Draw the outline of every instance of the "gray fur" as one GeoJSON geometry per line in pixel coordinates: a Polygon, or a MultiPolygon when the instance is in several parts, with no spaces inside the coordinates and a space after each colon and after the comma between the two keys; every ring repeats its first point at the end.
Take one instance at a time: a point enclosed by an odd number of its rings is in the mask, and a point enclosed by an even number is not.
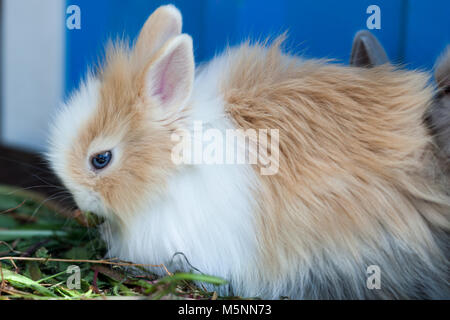
{"type": "Polygon", "coordinates": [[[353,42],[350,60],[350,65],[358,67],[372,67],[384,64],[389,63],[388,57],[383,47],[379,42],[376,37],[366,30],[360,30],[355,36],[353,42]]]}
{"type": "Polygon", "coordinates": [[[318,261],[315,265],[321,267],[310,270],[309,279],[302,284],[298,298],[307,299],[450,299],[448,246],[449,242],[449,234],[439,230],[435,230],[434,237],[439,246],[440,254],[420,258],[412,249],[408,251],[408,246],[414,246],[418,245],[401,243],[386,232],[385,237],[380,240],[378,253],[373,250],[368,244],[365,256],[358,269],[350,274],[345,266],[341,266],[338,262],[326,258],[326,256],[317,257],[318,261]],[[366,271],[369,265],[376,265],[380,267],[381,273],[381,289],[368,289],[366,285],[367,276],[366,271]]]}
{"type": "Polygon", "coordinates": [[[434,102],[427,116],[427,122],[434,137],[439,151],[438,154],[446,171],[450,173],[450,46],[448,46],[444,53],[438,60],[435,66],[435,78],[438,89],[434,102]]]}

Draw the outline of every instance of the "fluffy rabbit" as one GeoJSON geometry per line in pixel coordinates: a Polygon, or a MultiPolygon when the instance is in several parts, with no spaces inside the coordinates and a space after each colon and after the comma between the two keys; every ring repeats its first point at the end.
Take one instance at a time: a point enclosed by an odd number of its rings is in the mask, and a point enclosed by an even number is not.
{"type": "MultiPolygon", "coordinates": [[[[427,84],[428,76],[423,73],[397,70],[390,66],[374,68],[352,68],[315,61],[306,61],[281,52],[279,40],[272,45],[246,44],[226,51],[195,71],[191,36],[181,33],[181,15],[174,6],[163,6],[156,10],[145,23],[133,48],[118,44],[108,49],[105,62],[98,74],[89,76],[58,114],[51,132],[51,146],[47,155],[54,170],[72,193],[80,209],[93,212],[107,219],[101,230],[109,248],[109,256],[144,264],[164,264],[171,270],[189,271],[194,267],[201,272],[228,279],[228,285],[210,289],[225,295],[256,296],[273,299],[285,296],[296,298],[450,298],[448,282],[447,232],[449,228],[450,200],[442,185],[434,179],[436,160],[431,151],[431,139],[421,119],[432,101],[433,91],[427,84]],[[224,134],[232,129],[272,129],[266,140],[275,146],[256,163],[235,164],[175,163],[173,156],[179,142],[177,132],[195,132],[195,121],[202,121],[205,128],[214,128],[224,134]],[[379,290],[367,285],[371,265],[377,265],[381,273],[379,290]]],[[[256,150],[246,144],[236,147],[237,155],[252,153],[256,150]]],[[[208,141],[200,139],[193,144],[207,145],[208,141]]],[[[152,268],[154,272],[164,274],[163,270],[152,268]]]]}

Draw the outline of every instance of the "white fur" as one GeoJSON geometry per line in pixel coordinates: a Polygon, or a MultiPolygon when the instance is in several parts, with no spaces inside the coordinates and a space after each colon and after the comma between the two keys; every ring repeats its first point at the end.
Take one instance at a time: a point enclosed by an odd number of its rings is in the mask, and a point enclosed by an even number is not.
{"type": "Polygon", "coordinates": [[[95,111],[99,97],[99,90],[100,82],[91,76],[88,76],[85,82],[81,83],[79,90],[73,93],[66,104],[63,104],[52,121],[53,125],[50,130],[49,139],[49,150],[47,156],[57,174],[61,176],[67,176],[67,172],[65,171],[64,167],[67,162],[65,158],[68,154],[68,150],[71,146],[78,135],[80,128],[85,124],[95,111]]]}
{"type": "Polygon", "coordinates": [[[77,138],[79,131],[92,115],[95,111],[99,97],[100,82],[92,76],[88,75],[85,82],[81,83],[79,90],[72,95],[67,103],[62,105],[55,117],[50,131],[49,142],[50,147],[46,155],[53,169],[62,180],[65,185],[72,193],[78,206],[83,210],[95,212],[104,216],[105,208],[98,194],[75,183],[70,178],[70,174],[67,169],[68,158],[66,158],[75,139],[77,138]]]}

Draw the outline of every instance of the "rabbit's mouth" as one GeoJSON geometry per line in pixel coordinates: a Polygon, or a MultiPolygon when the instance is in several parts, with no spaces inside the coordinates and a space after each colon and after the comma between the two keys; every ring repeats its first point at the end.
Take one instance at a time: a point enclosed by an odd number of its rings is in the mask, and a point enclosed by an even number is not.
{"type": "Polygon", "coordinates": [[[91,212],[101,217],[106,218],[110,218],[111,216],[109,212],[105,207],[99,195],[92,191],[84,191],[78,190],[80,191],[72,192],[74,199],[78,207],[82,211],[87,212],[91,212]]]}

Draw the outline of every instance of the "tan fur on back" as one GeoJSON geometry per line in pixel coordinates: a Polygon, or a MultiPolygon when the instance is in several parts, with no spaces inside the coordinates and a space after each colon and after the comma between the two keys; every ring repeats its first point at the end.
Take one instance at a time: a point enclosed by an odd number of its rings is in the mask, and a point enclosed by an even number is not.
{"type": "Polygon", "coordinates": [[[385,232],[389,232],[399,243],[414,244],[426,261],[428,252],[434,252],[440,257],[426,222],[449,229],[449,200],[435,181],[433,174],[434,166],[429,135],[423,123],[423,115],[432,100],[432,90],[427,85],[428,78],[424,73],[396,70],[389,65],[371,69],[346,67],[314,61],[301,62],[283,55],[277,43],[270,48],[246,44],[230,52],[233,61],[231,70],[224,78],[222,85],[227,110],[238,127],[247,128],[280,130],[280,166],[278,174],[271,176],[261,176],[263,189],[255,191],[257,199],[262,199],[258,208],[261,246],[265,262],[275,276],[297,272],[296,265],[313,266],[312,258],[332,252],[343,261],[350,256],[359,260],[361,250],[367,246],[386,251],[385,232]]]}

